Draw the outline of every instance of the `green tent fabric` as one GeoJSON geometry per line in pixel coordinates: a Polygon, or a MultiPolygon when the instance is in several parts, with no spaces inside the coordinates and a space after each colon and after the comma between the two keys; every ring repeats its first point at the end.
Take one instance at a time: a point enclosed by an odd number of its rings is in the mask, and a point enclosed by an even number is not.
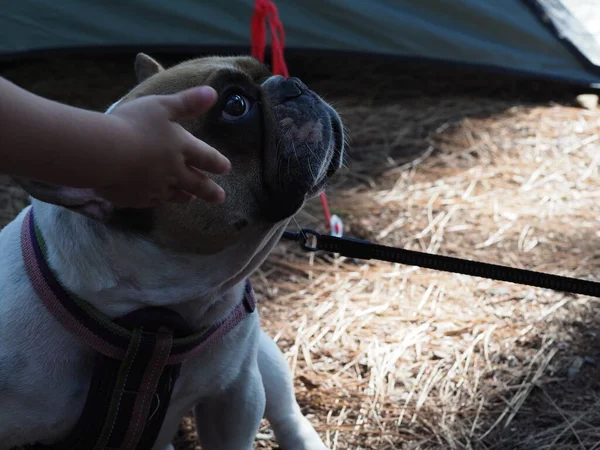
{"type": "MultiPolygon", "coordinates": [[[[286,51],[321,51],[344,52],[365,56],[374,55],[474,66],[584,84],[600,84],[600,7],[592,7],[596,0],[275,0],[286,31],[286,51]]],[[[4,3],[0,13],[0,58],[6,59],[52,51],[96,51],[103,50],[248,52],[250,43],[250,21],[254,6],[254,0],[128,0],[104,2],[91,0],[22,0],[4,3]]]]}

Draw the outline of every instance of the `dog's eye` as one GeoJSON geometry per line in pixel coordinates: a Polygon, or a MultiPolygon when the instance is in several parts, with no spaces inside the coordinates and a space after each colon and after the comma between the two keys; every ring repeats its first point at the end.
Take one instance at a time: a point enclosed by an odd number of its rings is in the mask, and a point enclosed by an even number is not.
{"type": "Polygon", "coordinates": [[[222,113],[223,118],[230,120],[236,120],[241,118],[245,116],[249,110],[249,103],[243,96],[236,94],[231,94],[227,99],[224,106],[222,113]]]}

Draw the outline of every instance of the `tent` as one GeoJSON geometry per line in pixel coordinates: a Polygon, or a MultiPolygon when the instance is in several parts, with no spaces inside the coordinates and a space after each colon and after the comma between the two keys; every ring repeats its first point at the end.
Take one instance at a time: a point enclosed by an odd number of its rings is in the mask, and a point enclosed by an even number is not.
{"type": "MultiPolygon", "coordinates": [[[[600,5],[598,0],[275,0],[286,31],[286,52],[330,52],[367,57],[379,55],[416,61],[470,66],[586,85],[600,85],[600,5]]],[[[249,52],[249,26],[255,0],[127,0],[104,2],[92,0],[20,0],[4,3],[0,13],[0,59],[9,59],[54,51],[113,51],[118,50],[168,52],[249,52]]]]}

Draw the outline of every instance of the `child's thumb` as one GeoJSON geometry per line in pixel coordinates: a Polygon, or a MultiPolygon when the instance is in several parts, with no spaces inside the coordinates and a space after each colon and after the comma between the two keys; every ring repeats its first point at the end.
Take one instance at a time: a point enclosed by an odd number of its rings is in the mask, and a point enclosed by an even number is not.
{"type": "Polygon", "coordinates": [[[162,96],[161,103],[169,110],[169,120],[180,120],[195,117],[208,111],[214,104],[217,98],[217,93],[212,87],[206,86],[202,86],[189,89],[176,94],[162,96]]]}

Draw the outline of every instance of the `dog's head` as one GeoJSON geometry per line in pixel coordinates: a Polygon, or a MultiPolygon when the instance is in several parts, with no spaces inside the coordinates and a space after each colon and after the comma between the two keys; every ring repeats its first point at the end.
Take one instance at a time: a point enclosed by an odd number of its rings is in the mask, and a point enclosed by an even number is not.
{"type": "MultiPolygon", "coordinates": [[[[184,204],[162,204],[155,208],[144,210],[109,208],[102,210],[111,212],[94,217],[117,231],[142,234],[160,246],[176,251],[210,255],[220,252],[237,243],[259,236],[265,237],[269,230],[282,231],[287,222],[302,206],[307,198],[318,193],[341,165],[344,151],[344,136],[342,123],[336,111],[298,79],[273,76],[261,63],[250,57],[209,57],[191,60],[167,69],[148,56],[141,54],[136,58],[136,72],[139,84],[118,103],[123,103],[142,96],[175,93],[198,85],[209,85],[219,93],[217,103],[203,116],[181,122],[183,127],[224,154],[232,162],[232,170],[226,175],[218,176],[210,175],[228,194],[224,203],[216,205],[197,200],[184,204]]],[[[99,200],[93,192],[50,185],[28,180],[17,180],[36,199],[87,214],[89,204],[99,200]]]]}

